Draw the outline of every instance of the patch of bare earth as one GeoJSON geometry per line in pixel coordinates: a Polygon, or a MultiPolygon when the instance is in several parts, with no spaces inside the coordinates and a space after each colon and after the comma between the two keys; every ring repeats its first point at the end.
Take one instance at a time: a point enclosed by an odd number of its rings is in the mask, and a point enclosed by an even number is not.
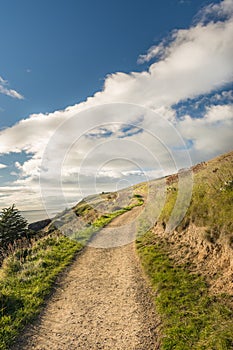
{"type": "MultiPolygon", "coordinates": [[[[134,243],[132,242],[125,245],[112,248],[96,248],[92,246],[86,247],[83,252],[66,272],[57,284],[55,292],[48,302],[46,307],[37,321],[27,329],[14,346],[14,350],[30,349],[43,350],[47,349],[56,350],[70,350],[74,349],[93,350],[97,349],[152,350],[159,349],[158,338],[159,319],[155,313],[150,290],[144,277],[136,255],[134,243]]],[[[113,220],[110,227],[115,231],[115,235],[121,235],[125,232],[122,224],[130,222],[137,213],[138,208],[113,220]]],[[[131,225],[126,225],[126,230],[132,229],[131,225]]],[[[101,241],[97,236],[96,240],[101,241]]],[[[105,235],[104,230],[101,234],[105,235]]]]}
{"type": "Polygon", "coordinates": [[[180,231],[175,230],[171,233],[165,232],[163,228],[158,224],[154,229],[155,236],[166,241],[168,253],[169,255],[177,265],[182,265],[188,263],[190,271],[204,276],[208,284],[210,293],[213,294],[218,294],[225,293],[232,296],[233,286],[233,259],[232,248],[228,243],[223,240],[219,240],[215,243],[211,243],[204,238],[206,227],[197,227],[193,224],[190,224],[187,229],[180,231]]]}

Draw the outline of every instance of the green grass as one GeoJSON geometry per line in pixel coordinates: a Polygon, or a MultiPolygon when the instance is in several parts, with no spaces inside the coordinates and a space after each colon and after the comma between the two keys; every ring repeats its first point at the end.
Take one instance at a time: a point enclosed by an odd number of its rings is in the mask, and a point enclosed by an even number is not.
{"type": "Polygon", "coordinates": [[[189,272],[186,266],[176,266],[172,260],[167,256],[165,244],[156,240],[153,233],[150,231],[137,240],[137,249],[143,266],[151,282],[152,286],[156,293],[155,302],[157,311],[161,316],[163,336],[161,342],[161,350],[228,350],[233,348],[233,312],[230,306],[229,296],[225,295],[209,296],[208,287],[203,278],[189,272]]]}
{"type": "Polygon", "coordinates": [[[111,213],[107,213],[103,215],[96,219],[86,227],[79,231],[73,234],[70,238],[75,240],[79,242],[84,245],[88,243],[91,239],[93,235],[99,231],[102,228],[106,226],[115,218],[123,214],[128,211],[132,210],[134,207],[143,205],[144,201],[142,197],[139,195],[134,195],[135,201],[130,205],[123,208],[115,211],[111,213]]]}
{"type": "Polygon", "coordinates": [[[101,218],[96,219],[93,225],[96,229],[104,227],[108,224],[115,218],[123,214],[128,211],[132,210],[135,207],[143,205],[144,201],[142,197],[139,195],[134,195],[134,199],[135,197],[137,200],[137,201],[130,205],[123,208],[107,214],[100,217],[101,218]]]}
{"type": "Polygon", "coordinates": [[[84,246],[85,245],[91,240],[92,236],[96,233],[102,228],[109,224],[113,219],[129,210],[131,210],[134,206],[130,207],[128,207],[115,211],[112,213],[105,214],[94,220],[94,222],[90,224],[86,227],[70,236],[70,238],[80,243],[84,246]]]}
{"type": "Polygon", "coordinates": [[[55,230],[39,240],[30,248],[21,249],[14,252],[12,255],[5,259],[0,272],[0,350],[7,350],[24,326],[32,321],[39,313],[46,297],[50,294],[53,285],[58,275],[72,260],[77,252],[81,250],[87,242],[91,239],[92,235],[111,222],[116,217],[130,210],[134,207],[143,204],[143,200],[139,198],[132,205],[102,216],[97,219],[89,226],[78,232],[71,238],[65,237],[55,230]]]}
{"type": "Polygon", "coordinates": [[[77,216],[82,216],[86,215],[89,211],[93,210],[93,207],[89,204],[84,201],[80,202],[77,206],[76,205],[75,212],[77,216]]]}
{"type": "MultiPolygon", "coordinates": [[[[230,153],[207,163],[200,171],[194,174],[193,183],[193,188],[191,202],[184,219],[180,223],[180,229],[185,228],[188,224],[193,223],[199,227],[206,227],[207,230],[206,239],[210,239],[214,243],[221,235],[227,238],[229,245],[233,240],[233,224],[232,220],[233,214],[233,185],[232,162],[233,155],[230,153]]],[[[166,223],[168,222],[176,200],[178,192],[178,185],[176,182],[172,184],[172,191],[168,191],[166,202],[160,216],[159,221],[166,223]]]]}
{"type": "Polygon", "coordinates": [[[79,243],[72,241],[66,237],[54,233],[40,240],[30,249],[28,249],[25,261],[22,261],[23,252],[18,252],[6,259],[1,269],[0,284],[0,350],[8,349],[11,343],[23,326],[30,322],[39,312],[45,298],[50,292],[56,277],[72,260],[74,256],[82,247],[79,243]]]}

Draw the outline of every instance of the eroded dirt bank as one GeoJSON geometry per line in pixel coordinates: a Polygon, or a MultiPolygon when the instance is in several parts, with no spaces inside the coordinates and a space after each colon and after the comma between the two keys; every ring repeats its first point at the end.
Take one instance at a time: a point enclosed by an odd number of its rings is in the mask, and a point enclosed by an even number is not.
{"type": "Polygon", "coordinates": [[[184,230],[180,231],[175,230],[173,233],[165,232],[164,229],[159,225],[154,227],[153,231],[159,240],[165,240],[167,245],[167,252],[169,255],[177,265],[181,265],[188,264],[189,270],[203,276],[209,285],[210,294],[219,294],[224,293],[232,295],[233,287],[233,257],[232,248],[223,238],[214,243],[209,242],[205,239],[206,229],[205,227],[196,227],[193,223],[184,230]]]}

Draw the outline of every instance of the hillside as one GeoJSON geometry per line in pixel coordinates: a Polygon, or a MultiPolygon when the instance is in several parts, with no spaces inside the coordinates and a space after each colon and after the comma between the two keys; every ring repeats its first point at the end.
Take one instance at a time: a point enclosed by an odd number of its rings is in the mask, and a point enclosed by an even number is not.
{"type": "Polygon", "coordinates": [[[146,183],[142,183],[118,192],[101,194],[87,197],[71,209],[56,216],[49,224],[39,231],[33,233],[29,241],[15,247],[11,254],[4,259],[0,274],[0,295],[2,308],[0,322],[0,349],[8,349],[22,327],[33,320],[44,306],[44,316],[33,324],[33,329],[29,327],[21,338],[16,338],[16,345],[29,350],[32,342],[38,343],[38,348],[50,349],[52,340],[53,349],[59,349],[59,342],[62,338],[64,350],[70,348],[70,338],[60,334],[63,328],[69,333],[69,316],[74,323],[76,331],[82,338],[82,342],[74,337],[72,347],[99,349],[112,349],[122,343],[128,349],[183,349],[231,349],[233,345],[233,235],[232,228],[233,176],[232,171],[233,151],[214,159],[194,166],[191,170],[193,184],[191,200],[184,218],[181,217],[182,208],[174,206],[180,189],[179,182],[185,170],[179,174],[146,183]],[[82,319],[74,305],[76,287],[70,288],[72,274],[82,279],[82,285],[89,291],[85,298],[85,291],[82,297],[83,313],[88,315],[82,319]],[[128,314],[136,328],[125,332],[125,324],[112,316],[122,312],[122,306],[128,299],[130,310],[126,308],[123,318],[128,314]],[[56,310],[64,307],[75,311],[73,316],[67,315],[68,326],[63,325],[55,332],[56,319],[63,316],[56,310]],[[170,230],[170,217],[175,213],[180,219],[175,229],[170,230]],[[99,316],[86,310],[93,310],[96,302],[99,306],[99,316]],[[104,294],[111,275],[113,285],[109,286],[109,292],[112,296],[104,294]],[[51,309],[54,313],[54,322],[48,323],[51,309]],[[152,334],[149,343],[143,335],[148,333],[152,334]],[[45,324],[48,329],[47,336],[43,339],[45,324]],[[103,322],[105,307],[107,319],[103,322]],[[142,326],[148,318],[148,327],[142,326]],[[53,339],[48,334],[55,331],[53,339]],[[97,289],[91,283],[94,278],[97,289]],[[79,274],[79,268],[86,273],[79,274]],[[154,311],[150,308],[154,301],[154,311]],[[85,324],[85,332],[81,326],[85,324]],[[52,291],[52,298],[48,298],[52,291]],[[99,340],[95,344],[96,336],[99,340]],[[140,318],[134,316],[141,314],[140,318]],[[111,327],[107,326],[109,320],[111,327]],[[112,306],[109,310],[109,302],[112,306]]]}
{"type": "MultiPolygon", "coordinates": [[[[173,232],[170,232],[165,229],[175,202],[178,190],[178,179],[177,175],[166,177],[167,191],[166,201],[160,216],[152,230],[156,237],[166,243],[170,256],[178,263],[189,265],[193,272],[199,273],[207,278],[210,289],[213,293],[223,292],[232,293],[233,289],[233,210],[232,206],[233,202],[233,151],[214,159],[197,165],[192,168],[193,174],[193,185],[192,196],[189,207],[185,216],[173,232]]],[[[152,185],[156,188],[156,182],[152,185]]]]}
{"type": "Polygon", "coordinates": [[[166,226],[173,208],[177,194],[178,179],[177,175],[167,177],[167,194],[166,201],[159,218],[154,226],[145,234],[140,235],[137,240],[137,246],[140,258],[146,272],[156,293],[155,304],[161,316],[163,337],[161,343],[161,349],[233,349],[233,244],[232,220],[233,214],[233,180],[232,171],[233,151],[212,160],[193,167],[193,190],[190,205],[184,218],[173,231],[166,230],[166,226]]]}

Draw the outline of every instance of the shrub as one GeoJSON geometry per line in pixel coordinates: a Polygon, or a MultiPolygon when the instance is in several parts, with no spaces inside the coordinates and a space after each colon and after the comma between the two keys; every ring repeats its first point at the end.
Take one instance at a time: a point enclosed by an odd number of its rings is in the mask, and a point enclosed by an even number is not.
{"type": "Polygon", "coordinates": [[[3,249],[7,249],[7,247],[11,244],[12,244],[17,240],[27,236],[28,230],[27,226],[29,226],[27,222],[21,215],[14,205],[12,205],[12,206],[8,208],[4,208],[1,213],[0,220],[0,244],[3,249]]]}

